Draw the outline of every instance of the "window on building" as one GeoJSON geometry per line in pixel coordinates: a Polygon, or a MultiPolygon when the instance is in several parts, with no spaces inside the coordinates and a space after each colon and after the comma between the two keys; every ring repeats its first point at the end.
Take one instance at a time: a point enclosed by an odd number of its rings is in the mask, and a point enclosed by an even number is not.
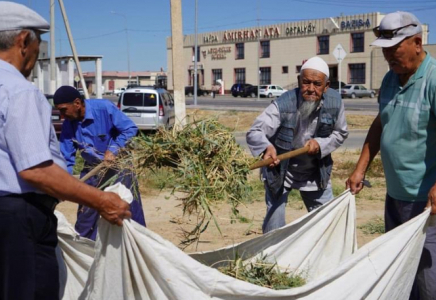
{"type": "Polygon", "coordinates": [[[235,83],[245,83],[245,68],[236,68],[234,69],[235,75],[235,83]]]}
{"type": "Polygon", "coordinates": [[[217,81],[217,80],[221,79],[222,81],[222,69],[212,69],[212,85],[214,85],[218,84],[217,81]]]}
{"type": "Polygon", "coordinates": [[[361,33],[352,33],[351,36],[351,50],[352,48],[351,52],[364,52],[364,34],[363,32],[361,33]]]}
{"type": "Polygon", "coordinates": [[[365,82],[365,65],[364,63],[360,63],[358,64],[349,64],[349,74],[350,80],[349,78],[349,83],[354,84],[364,84],[365,82]]]}
{"type": "Polygon", "coordinates": [[[288,74],[288,66],[282,66],[282,73],[284,74],[288,74]]]}
{"type": "Polygon", "coordinates": [[[236,59],[244,59],[244,43],[236,43],[236,59]]]}
{"type": "Polygon", "coordinates": [[[318,39],[318,49],[317,53],[318,55],[323,54],[329,54],[329,36],[319,36],[318,39]]]}
{"type": "Polygon", "coordinates": [[[260,70],[260,84],[262,85],[267,84],[271,84],[271,67],[262,67],[258,70],[260,70]]]}
{"type": "Polygon", "coordinates": [[[260,43],[261,51],[260,56],[261,54],[261,58],[269,58],[270,56],[270,41],[261,41],[260,43]]]}
{"type": "MultiPolygon", "coordinates": [[[[197,47],[197,62],[200,62],[200,47],[197,47]]],[[[194,63],[195,59],[195,47],[192,47],[192,60],[194,63]]]]}
{"type": "Polygon", "coordinates": [[[300,73],[301,71],[302,65],[297,65],[295,69],[296,71],[296,73],[300,73]]]}

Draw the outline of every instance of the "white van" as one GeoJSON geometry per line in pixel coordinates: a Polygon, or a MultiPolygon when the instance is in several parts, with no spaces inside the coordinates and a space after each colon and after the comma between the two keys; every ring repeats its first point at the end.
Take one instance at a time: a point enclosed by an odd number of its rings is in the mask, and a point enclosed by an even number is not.
{"type": "Polygon", "coordinates": [[[166,128],[173,128],[175,120],[174,100],[172,95],[164,89],[159,88],[155,88],[151,86],[140,86],[128,89],[120,95],[118,102],[119,109],[127,115],[137,126],[141,130],[155,130],[162,125],[166,128]]]}

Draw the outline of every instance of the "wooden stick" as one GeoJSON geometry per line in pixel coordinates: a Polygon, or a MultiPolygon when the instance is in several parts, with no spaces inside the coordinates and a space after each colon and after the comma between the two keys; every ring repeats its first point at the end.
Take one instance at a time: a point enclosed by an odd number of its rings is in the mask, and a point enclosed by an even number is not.
{"type": "Polygon", "coordinates": [[[79,179],[82,182],[86,181],[86,180],[95,175],[98,174],[98,173],[101,169],[105,167],[105,163],[103,162],[102,162],[99,164],[94,168],[86,174],[86,175],[79,179]]]}
{"type": "MultiPolygon", "coordinates": [[[[301,148],[278,155],[277,158],[281,161],[307,153],[309,150],[309,145],[305,147],[301,148]]],[[[262,167],[267,166],[273,163],[273,159],[269,157],[269,159],[264,160],[256,162],[256,163],[251,166],[250,165],[250,170],[256,169],[262,167]]]]}

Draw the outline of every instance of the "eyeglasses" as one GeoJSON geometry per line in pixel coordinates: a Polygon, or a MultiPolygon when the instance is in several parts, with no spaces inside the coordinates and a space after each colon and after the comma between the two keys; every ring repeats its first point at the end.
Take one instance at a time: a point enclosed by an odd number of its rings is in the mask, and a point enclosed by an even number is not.
{"type": "Polygon", "coordinates": [[[417,24],[410,24],[399,28],[388,30],[380,30],[380,26],[375,27],[373,30],[373,32],[377,38],[381,37],[389,39],[391,39],[395,36],[398,31],[402,29],[410,26],[417,27],[417,24]]]}

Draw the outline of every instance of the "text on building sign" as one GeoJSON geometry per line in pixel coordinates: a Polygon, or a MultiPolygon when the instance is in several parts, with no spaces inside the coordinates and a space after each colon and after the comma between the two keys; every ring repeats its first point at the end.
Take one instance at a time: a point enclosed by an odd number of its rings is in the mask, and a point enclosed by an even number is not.
{"type": "Polygon", "coordinates": [[[342,21],[340,27],[341,25],[341,30],[347,29],[351,29],[363,27],[370,27],[371,25],[371,23],[369,19],[368,18],[365,22],[363,19],[356,19],[354,20],[342,21]]]}

